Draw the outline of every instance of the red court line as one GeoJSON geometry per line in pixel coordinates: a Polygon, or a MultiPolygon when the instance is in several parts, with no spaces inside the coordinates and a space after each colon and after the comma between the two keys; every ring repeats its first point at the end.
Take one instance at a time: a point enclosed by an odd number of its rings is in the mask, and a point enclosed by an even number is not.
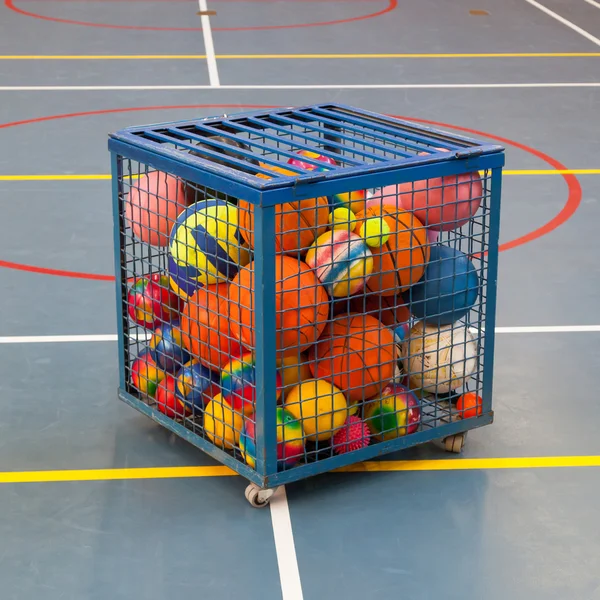
{"type": "MultiPolygon", "coordinates": [[[[43,15],[25,10],[16,6],[13,0],[4,0],[5,6],[12,11],[25,16],[47,21],[96,28],[105,28],[129,30],[160,31],[201,31],[201,28],[170,27],[161,27],[126,25],[109,24],[79,21],[43,15]]],[[[273,25],[242,27],[212,27],[212,31],[236,31],[269,30],[298,28],[319,27],[343,24],[375,18],[390,12],[396,9],[398,5],[398,0],[387,0],[387,6],[381,10],[361,16],[322,22],[282,25],[273,25]]]]}
{"type": "MultiPolygon", "coordinates": [[[[549,221],[536,229],[520,237],[500,245],[499,250],[504,251],[515,248],[540,238],[550,233],[570,219],[576,211],[580,204],[582,196],[581,187],[576,177],[570,174],[562,174],[568,186],[568,197],[566,203],[558,214],[549,221]]],[[[0,129],[63,119],[117,113],[136,112],[154,110],[165,110],[219,108],[268,109],[278,108],[271,105],[207,104],[192,105],[154,106],[109,109],[54,115],[0,124],[0,129]]],[[[509,139],[473,129],[418,118],[397,116],[398,118],[443,128],[452,129],[495,140],[501,143],[515,147],[531,154],[550,165],[554,169],[562,171],[569,169],[557,160],[540,151],[509,139]]],[[[114,276],[82,272],[59,270],[0,260],[0,268],[7,268],[47,275],[104,281],[114,281],[114,276]]]]}

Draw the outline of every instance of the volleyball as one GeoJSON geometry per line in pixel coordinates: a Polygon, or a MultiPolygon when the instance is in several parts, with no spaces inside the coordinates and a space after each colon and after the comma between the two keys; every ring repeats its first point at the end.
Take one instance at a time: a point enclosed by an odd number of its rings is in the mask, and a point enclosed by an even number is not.
{"type": "Polygon", "coordinates": [[[179,214],[171,232],[169,250],[176,266],[186,267],[185,278],[188,282],[195,282],[199,285],[208,285],[232,279],[238,272],[240,268],[249,262],[249,255],[239,231],[238,220],[238,208],[227,201],[207,198],[192,205],[179,214]]]}
{"type": "Polygon", "coordinates": [[[477,345],[468,329],[464,325],[456,324],[439,328],[433,325],[426,325],[421,321],[411,328],[407,340],[402,344],[401,349],[403,365],[412,389],[420,389],[426,392],[435,393],[447,393],[464,385],[469,378],[476,372],[478,366],[477,353],[477,345]]]}

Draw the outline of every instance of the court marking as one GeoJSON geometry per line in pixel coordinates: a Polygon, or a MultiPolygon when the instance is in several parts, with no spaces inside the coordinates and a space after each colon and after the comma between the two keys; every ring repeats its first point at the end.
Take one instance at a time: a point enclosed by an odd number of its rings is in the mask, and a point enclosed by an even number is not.
{"type": "MultiPolygon", "coordinates": [[[[0,181],[19,182],[44,181],[50,182],[55,181],[103,181],[112,179],[110,174],[41,174],[29,175],[26,174],[22,175],[0,175],[0,181]]],[[[600,168],[596,169],[533,169],[517,169],[515,170],[503,169],[503,176],[532,176],[577,175],[600,175],[600,168]]]]}
{"type": "Polygon", "coordinates": [[[585,0],[587,3],[599,9],[600,9],[600,3],[595,1],[596,0],[585,0]]]}
{"type": "MultiPolygon", "coordinates": [[[[116,342],[118,338],[116,334],[82,334],[80,335],[53,335],[31,336],[0,336],[0,345],[5,344],[72,343],[107,342],[116,342]]],[[[495,327],[495,334],[520,334],[553,333],[600,333],[600,325],[559,325],[557,326],[519,326],[495,327]]]]}
{"type": "Polygon", "coordinates": [[[352,89],[365,90],[394,89],[521,89],[552,88],[600,88],[600,82],[567,82],[549,83],[495,83],[479,84],[475,83],[423,84],[308,84],[222,85],[218,88],[208,85],[103,85],[81,86],[72,85],[66,86],[0,86],[0,92],[42,92],[65,91],[73,92],[82,91],[188,91],[223,90],[337,90],[352,89]]]}
{"type": "Polygon", "coordinates": [[[290,513],[285,486],[279,486],[269,502],[279,574],[283,600],[303,600],[303,594],[294,540],[290,513]]]}
{"type": "MultiPolygon", "coordinates": [[[[576,455],[574,456],[556,456],[497,458],[461,458],[412,460],[366,461],[331,471],[333,473],[444,471],[477,470],[491,470],[600,467],[600,455],[576,455]]],[[[239,476],[236,472],[223,465],[209,466],[157,467],[59,470],[23,471],[10,471],[0,472],[0,484],[99,481],[195,478],[210,477],[239,476]]]]}
{"type": "MultiPolygon", "coordinates": [[[[210,16],[207,14],[202,14],[201,17],[202,31],[208,69],[210,86],[219,87],[220,83],[216,59],[213,39],[210,21],[210,16]]],[[[207,0],[198,0],[200,13],[208,13],[207,0]]]]}
{"type": "MultiPolygon", "coordinates": [[[[125,30],[152,31],[199,31],[201,28],[173,27],[160,27],[112,24],[79,21],[43,15],[25,10],[16,6],[14,0],[4,0],[4,5],[10,10],[16,13],[24,16],[46,21],[93,28],[105,28],[125,30]]],[[[398,0],[387,0],[387,7],[374,12],[354,17],[322,22],[306,23],[283,25],[273,25],[242,27],[220,27],[214,28],[214,31],[257,31],[331,26],[367,20],[382,16],[395,10],[398,5],[398,0]]]]}
{"type": "MultiPolygon", "coordinates": [[[[215,58],[221,60],[276,60],[280,59],[291,60],[354,59],[423,59],[518,58],[595,58],[600,57],[600,52],[532,52],[530,53],[364,53],[286,54],[215,54],[215,58]]],[[[0,55],[0,60],[8,61],[17,60],[31,61],[58,60],[74,61],[97,60],[200,60],[208,58],[206,54],[172,54],[143,54],[141,55],[0,55]]]]}
{"type": "Polygon", "coordinates": [[[549,9],[535,0],[524,0],[528,3],[571,29],[598,46],[600,46],[600,39],[594,36],[585,30],[553,11],[549,9]]]}
{"type": "MultiPolygon", "coordinates": [[[[581,186],[576,176],[568,174],[561,175],[568,186],[568,196],[563,208],[552,219],[533,230],[517,238],[500,244],[499,251],[505,251],[533,241],[550,233],[570,219],[574,214],[580,205],[582,196],[581,186]]],[[[277,107],[270,105],[194,104],[196,105],[178,105],[134,107],[115,109],[106,109],[54,115],[0,124],[0,129],[63,119],[87,116],[153,110],[195,109],[202,108],[246,108],[271,109],[277,107]]],[[[567,167],[552,157],[536,149],[507,138],[474,129],[444,123],[436,121],[396,115],[391,115],[400,119],[421,123],[431,126],[453,129],[479,137],[492,139],[501,143],[518,148],[538,158],[555,169],[566,171],[567,167]]],[[[0,267],[22,271],[61,277],[70,277],[89,280],[113,281],[115,276],[75,271],[60,270],[10,261],[0,260],[0,267]]]]}

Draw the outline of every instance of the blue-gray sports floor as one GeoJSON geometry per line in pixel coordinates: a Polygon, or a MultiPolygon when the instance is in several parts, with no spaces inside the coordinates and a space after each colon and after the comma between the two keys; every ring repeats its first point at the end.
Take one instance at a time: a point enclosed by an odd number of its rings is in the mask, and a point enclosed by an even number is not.
{"type": "MultiPolygon", "coordinates": [[[[600,463],[598,379],[600,360],[600,184],[600,4],[592,0],[400,0],[211,0],[208,5],[220,87],[208,69],[197,1],[181,0],[5,0],[0,12],[0,600],[178,600],[184,598],[294,600],[357,599],[584,600],[600,598],[600,463]],[[502,138],[507,150],[507,173],[504,179],[499,293],[494,425],[470,433],[463,456],[447,471],[422,461],[423,471],[402,471],[402,461],[390,472],[332,474],[287,487],[293,539],[286,528],[286,505],[278,504],[277,513],[252,509],[243,499],[244,481],[237,477],[177,477],[173,468],[162,478],[146,477],[140,467],[212,466],[212,460],[115,399],[117,380],[110,187],[107,133],[128,125],[234,112],[248,107],[292,105],[335,100],[381,112],[463,128],[502,138]]],[[[433,445],[391,457],[396,461],[450,458],[433,445]]]]}

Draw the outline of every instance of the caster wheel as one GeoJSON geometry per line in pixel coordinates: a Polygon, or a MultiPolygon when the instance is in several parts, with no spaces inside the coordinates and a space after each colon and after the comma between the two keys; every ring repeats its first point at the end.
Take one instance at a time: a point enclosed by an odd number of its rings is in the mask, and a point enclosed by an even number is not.
{"type": "Polygon", "coordinates": [[[245,496],[248,501],[250,505],[256,508],[264,508],[269,504],[270,500],[274,493],[274,490],[270,489],[265,490],[259,487],[255,484],[251,483],[247,487],[245,491],[245,496]]]}
{"type": "Polygon", "coordinates": [[[464,446],[466,439],[466,434],[460,433],[448,437],[444,439],[445,449],[447,452],[459,454],[462,450],[464,446]]]}

